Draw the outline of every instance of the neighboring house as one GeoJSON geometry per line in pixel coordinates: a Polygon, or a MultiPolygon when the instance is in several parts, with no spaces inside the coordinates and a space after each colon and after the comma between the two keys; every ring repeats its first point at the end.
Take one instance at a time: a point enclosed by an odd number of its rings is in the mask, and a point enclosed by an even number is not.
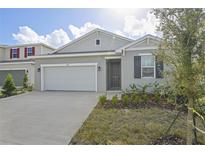
{"type": "Polygon", "coordinates": [[[55,49],[47,45],[40,43],[34,43],[32,44],[25,44],[6,46],[8,45],[0,45],[0,87],[2,86],[6,77],[8,73],[12,74],[15,82],[16,86],[22,86],[24,74],[27,73],[28,73],[29,80],[30,84],[34,85],[34,72],[35,74],[34,67],[35,63],[30,57],[34,56],[38,56],[50,53],[55,50],[55,49]]]}
{"type": "Polygon", "coordinates": [[[155,56],[153,54],[156,50],[161,39],[151,35],[147,35],[135,41],[100,29],[96,29],[56,50],[52,54],[46,55],[32,56],[35,62],[35,81],[34,88],[37,90],[59,90],[82,91],[95,91],[124,90],[129,87],[129,85],[133,83],[141,85],[145,83],[161,82],[162,80],[163,63],[157,61],[155,56]]]}

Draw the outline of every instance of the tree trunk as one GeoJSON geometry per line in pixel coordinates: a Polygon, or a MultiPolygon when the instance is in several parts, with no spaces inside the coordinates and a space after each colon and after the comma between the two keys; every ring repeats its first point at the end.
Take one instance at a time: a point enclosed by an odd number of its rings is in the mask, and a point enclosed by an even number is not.
{"type": "Polygon", "coordinates": [[[193,100],[193,98],[188,98],[188,108],[187,123],[187,145],[192,145],[193,143],[194,136],[193,131],[193,111],[192,111],[194,103],[193,100]]]}

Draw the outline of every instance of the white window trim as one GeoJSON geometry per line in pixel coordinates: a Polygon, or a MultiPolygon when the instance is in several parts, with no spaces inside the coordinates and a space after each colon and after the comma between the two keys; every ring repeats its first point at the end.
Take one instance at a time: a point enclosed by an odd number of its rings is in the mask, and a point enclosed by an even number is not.
{"type": "Polygon", "coordinates": [[[156,77],[156,72],[155,74],[156,70],[155,57],[155,56],[151,54],[146,54],[148,55],[141,55],[141,78],[148,79],[155,79],[156,77]],[[142,57],[145,56],[150,56],[150,55],[154,57],[154,66],[142,66],[142,57]],[[154,76],[150,77],[143,77],[143,70],[142,72],[143,68],[154,68],[154,76]]]}
{"type": "Polygon", "coordinates": [[[98,38],[96,39],[95,40],[95,46],[97,47],[101,47],[101,39],[99,38],[98,38]],[[98,45],[97,46],[96,42],[98,39],[100,41],[100,44],[98,45]]]}
{"type": "Polygon", "coordinates": [[[66,67],[73,66],[95,66],[95,83],[96,81],[95,85],[96,84],[95,90],[97,93],[97,88],[98,88],[97,84],[98,80],[98,74],[97,76],[98,72],[97,70],[98,64],[99,63],[72,63],[68,64],[41,64],[40,67],[41,72],[40,70],[41,76],[41,91],[42,91],[46,90],[44,88],[44,68],[47,67],[64,67],[68,66],[66,67]]]}

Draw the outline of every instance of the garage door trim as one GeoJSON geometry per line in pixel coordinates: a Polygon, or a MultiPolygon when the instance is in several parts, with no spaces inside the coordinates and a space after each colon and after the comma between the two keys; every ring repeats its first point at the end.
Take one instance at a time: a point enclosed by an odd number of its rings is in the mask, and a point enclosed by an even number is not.
{"type": "Polygon", "coordinates": [[[65,64],[42,64],[40,65],[41,69],[40,68],[41,72],[40,70],[41,74],[41,91],[42,91],[46,90],[44,88],[44,68],[49,67],[59,67],[68,66],[66,67],[73,66],[71,67],[76,66],[95,66],[95,90],[97,93],[97,63],[71,63],[67,64],[63,63],[65,64]]]}

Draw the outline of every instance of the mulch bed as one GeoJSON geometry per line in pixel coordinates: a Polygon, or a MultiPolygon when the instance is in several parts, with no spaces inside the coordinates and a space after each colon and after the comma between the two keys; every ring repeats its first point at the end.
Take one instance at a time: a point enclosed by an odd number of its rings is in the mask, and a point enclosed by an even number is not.
{"type": "Polygon", "coordinates": [[[157,145],[185,145],[186,143],[187,142],[183,139],[179,137],[172,135],[166,135],[168,136],[163,136],[155,140],[152,144],[157,145]]]}

